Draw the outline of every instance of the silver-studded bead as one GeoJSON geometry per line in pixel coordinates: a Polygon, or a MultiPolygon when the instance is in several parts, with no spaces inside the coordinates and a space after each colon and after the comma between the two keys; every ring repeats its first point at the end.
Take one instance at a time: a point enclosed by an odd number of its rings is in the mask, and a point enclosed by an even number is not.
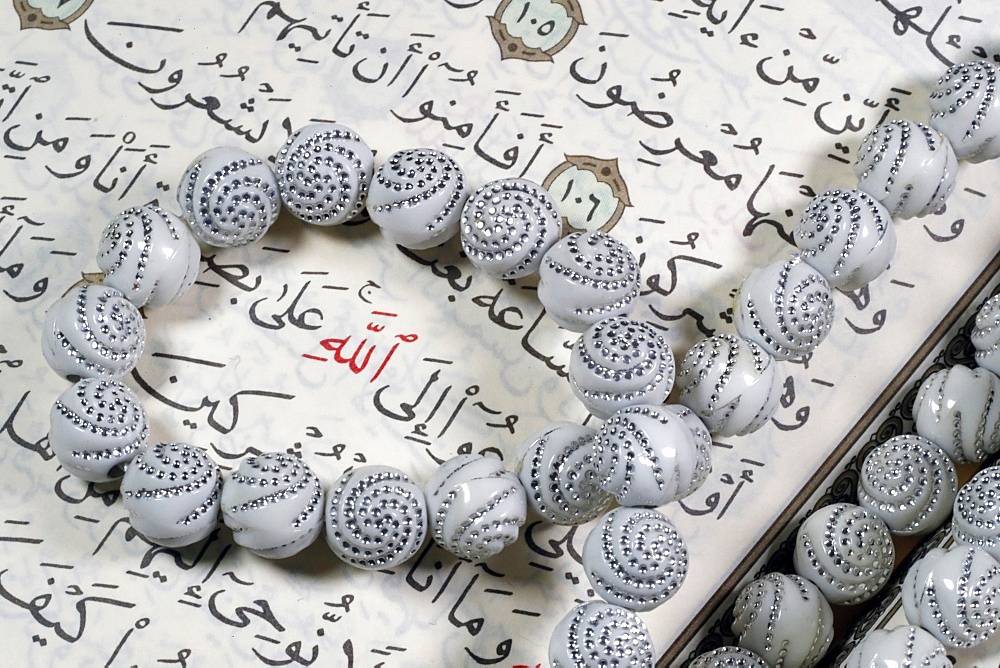
{"type": "Polygon", "coordinates": [[[981,306],[976,315],[974,327],[971,333],[971,340],[975,350],[975,361],[978,366],[991,372],[996,375],[1000,375],[1000,295],[995,295],[989,299],[981,306]]]}
{"type": "Polygon", "coordinates": [[[144,450],[128,467],[121,484],[123,504],[130,517],[131,526],[149,541],[167,547],[179,547],[193,544],[208,537],[218,524],[221,479],[218,465],[201,449],[185,443],[158,443],[144,450]]]}
{"type": "Polygon", "coordinates": [[[43,357],[55,372],[72,380],[91,377],[121,378],[133,369],[141,356],[145,343],[145,326],[138,308],[117,289],[100,285],[85,285],[74,289],[51,305],[46,314],[41,340],[43,357]]]}
{"type": "Polygon", "coordinates": [[[307,223],[324,226],[341,224],[357,216],[364,208],[374,169],[374,159],[371,149],[357,133],[344,125],[333,123],[316,123],[302,127],[291,134],[275,157],[275,171],[281,200],[292,215],[307,223]]]}
{"type": "Polygon", "coordinates": [[[978,471],[959,491],[954,501],[954,510],[952,518],[952,530],[957,543],[981,548],[1000,562],[1000,466],[991,466],[978,471]]]}
{"type": "Polygon", "coordinates": [[[572,232],[554,245],[545,255],[539,273],[538,297],[550,317],[560,326],[571,331],[582,332],[592,325],[609,317],[629,314],[639,296],[639,263],[633,253],[623,244],[604,232],[572,232]]]}
{"type": "Polygon", "coordinates": [[[1000,100],[997,89],[999,67],[987,61],[974,61],[952,65],[937,82],[937,87],[930,93],[929,104],[931,110],[930,125],[949,141],[958,159],[966,159],[972,162],[980,162],[1000,156],[1000,141],[996,140],[1000,132],[1000,100]]]}
{"type": "Polygon", "coordinates": [[[688,668],[769,668],[768,664],[756,653],[748,649],[735,646],[723,646],[701,654],[688,664],[688,668]]]}
{"type": "Polygon", "coordinates": [[[849,668],[952,668],[952,664],[948,657],[944,646],[932,635],[920,627],[905,625],[888,630],[882,629],[873,629],[867,632],[850,653],[842,667],[849,668]]]}
{"type": "Polygon", "coordinates": [[[982,461],[987,455],[1000,451],[1000,402],[997,395],[1000,390],[1000,378],[985,369],[954,366],[933,373],[923,382],[913,407],[913,417],[916,433],[940,446],[956,464],[982,461]]]}
{"type": "Polygon", "coordinates": [[[323,527],[324,496],[322,487],[316,474],[298,458],[284,453],[266,453],[244,458],[235,472],[224,481],[221,497],[223,521],[232,531],[235,542],[260,556],[275,559],[290,557],[310,545],[319,535],[323,527]]]}
{"type": "Polygon", "coordinates": [[[635,611],[652,610],[670,599],[681,587],[688,572],[688,553],[683,540],[673,523],[656,510],[619,507],[605,514],[594,527],[585,541],[583,552],[583,567],[592,586],[599,596],[608,602],[635,611]]]}
{"type": "Polygon", "coordinates": [[[149,431],[146,413],[138,397],[129,387],[114,379],[84,378],[63,392],[57,399],[50,412],[49,446],[62,466],[70,473],[90,482],[107,482],[121,477],[127,464],[145,447],[149,431]]]}
{"type": "Polygon", "coordinates": [[[591,601],[578,605],[563,617],[556,626],[551,636],[548,651],[548,657],[551,668],[585,668],[593,666],[652,668],[654,660],[653,645],[650,633],[641,618],[629,610],[602,602],[591,601]]]}
{"type": "Polygon", "coordinates": [[[333,553],[343,561],[360,568],[370,570],[389,568],[400,565],[414,555],[424,541],[427,529],[427,511],[423,491],[402,472],[392,467],[379,465],[367,465],[346,472],[327,493],[326,522],[326,540],[333,553]]]}

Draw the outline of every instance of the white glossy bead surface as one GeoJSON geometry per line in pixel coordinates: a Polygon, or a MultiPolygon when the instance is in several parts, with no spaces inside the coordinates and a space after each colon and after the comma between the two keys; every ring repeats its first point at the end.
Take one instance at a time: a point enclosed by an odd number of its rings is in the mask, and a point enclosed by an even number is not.
{"type": "Polygon", "coordinates": [[[630,314],[639,295],[639,263],[633,253],[623,244],[605,232],[572,232],[557,243],[546,253],[539,271],[538,297],[550,317],[560,326],[571,331],[582,332],[592,325],[609,317],[630,314]]]}
{"type": "Polygon", "coordinates": [[[207,538],[218,523],[221,482],[219,466],[201,449],[185,443],[158,443],[143,451],[128,467],[121,484],[123,504],[129,514],[131,526],[149,541],[167,547],[186,546],[207,538]]]}
{"type": "Polygon", "coordinates": [[[969,546],[956,546],[949,549],[934,548],[909,568],[903,581],[901,595],[903,610],[908,621],[927,630],[947,647],[968,648],[982,643],[992,635],[1000,622],[1000,564],[982,549],[969,546]]]}
{"type": "Polygon", "coordinates": [[[324,226],[341,224],[357,216],[363,210],[374,170],[373,152],[357,133],[344,125],[333,123],[315,123],[302,127],[291,134],[275,157],[275,172],[282,202],[292,215],[307,223],[324,226]]]}
{"type": "Polygon", "coordinates": [[[72,380],[93,377],[121,378],[132,370],[141,356],[145,343],[145,326],[138,308],[117,289],[99,285],[84,285],[72,290],[52,304],[46,314],[41,341],[43,357],[49,366],[57,373],[72,380]]]}
{"type": "Polygon", "coordinates": [[[689,349],[679,367],[676,378],[680,402],[696,413],[712,433],[721,436],[746,435],[767,424],[779,405],[782,377],[774,358],[753,341],[748,341],[731,334],[722,334],[703,339],[689,349]]]}
{"type": "Polygon", "coordinates": [[[352,470],[344,474],[328,491],[326,509],[326,541],[335,555],[342,560],[356,567],[369,570],[390,568],[401,564],[413,556],[423,543],[427,530],[427,511],[423,491],[402,472],[392,467],[380,465],[367,465],[352,470]]]}
{"type": "Polygon", "coordinates": [[[865,191],[885,206],[892,216],[904,219],[928,215],[942,208],[956,185],[957,161],[952,145],[935,130],[920,123],[895,119],[877,127],[868,134],[861,145],[853,171],[859,179],[858,189],[865,191]]]}
{"type": "Polygon", "coordinates": [[[458,232],[462,210],[470,192],[460,167],[452,158],[437,150],[422,148],[395,152],[376,172],[368,193],[367,208],[371,219],[391,242],[412,249],[426,249],[443,243],[458,232]]]}
{"type": "Polygon", "coordinates": [[[687,427],[692,438],[695,448],[695,461],[693,473],[683,475],[683,480],[687,483],[686,487],[678,487],[677,498],[683,498],[698,490],[712,471],[712,436],[704,422],[688,407],[678,404],[664,404],[662,408],[681,419],[687,427]]]}
{"type": "Polygon", "coordinates": [[[187,221],[194,236],[203,243],[218,247],[233,247],[251,243],[262,237],[279,215],[281,207],[277,181],[270,167],[254,155],[236,147],[216,147],[198,156],[186,169],[178,186],[177,195],[182,217],[187,221]]]}
{"type": "Polygon", "coordinates": [[[938,81],[937,86],[930,94],[929,105],[931,110],[930,125],[948,139],[958,159],[966,159],[972,162],[979,162],[1000,156],[1000,141],[996,140],[1000,132],[1000,99],[997,94],[998,68],[996,64],[986,61],[973,61],[952,65],[938,81]]]}
{"type": "Polygon", "coordinates": [[[659,512],[649,509],[619,507],[605,514],[594,527],[586,539],[582,554],[584,571],[596,593],[607,602],[635,611],[652,610],[670,599],[681,587],[688,572],[688,553],[683,540],[673,523],[659,512]]]}
{"type": "Polygon", "coordinates": [[[858,504],[884,521],[891,533],[898,535],[915,535],[935,530],[947,520],[957,493],[957,477],[954,465],[946,453],[931,441],[914,434],[896,435],[872,450],[862,463],[858,492],[858,504]]]}
{"type": "Polygon", "coordinates": [[[629,405],[664,403],[674,383],[675,369],[673,354],[668,343],[652,326],[645,322],[619,316],[600,321],[583,332],[570,354],[568,377],[572,389],[587,410],[600,419],[605,419],[617,410],[629,405]]]}
{"type": "Polygon", "coordinates": [[[971,333],[971,340],[975,349],[975,361],[978,366],[991,372],[996,375],[1000,375],[1000,295],[995,295],[989,299],[981,306],[976,315],[974,328],[971,333]]]}
{"type": "Polygon", "coordinates": [[[941,447],[955,463],[978,462],[1000,449],[1000,402],[997,395],[1000,390],[1000,378],[990,372],[980,368],[972,369],[962,366],[953,366],[933,373],[923,382],[913,407],[913,418],[916,432],[941,447]]]}
{"type": "Polygon", "coordinates": [[[798,360],[813,352],[829,333],[834,317],[834,302],[830,287],[825,278],[796,253],[787,259],[753,270],[742,283],[734,304],[734,326],[744,339],[755,342],[777,360],[798,360]]]}
{"type": "Polygon", "coordinates": [[[774,668],[809,668],[818,664],[829,648],[833,638],[833,613],[829,604],[815,585],[800,576],[770,573],[745,586],[738,595],[734,607],[733,631],[738,635],[738,645],[756,653],[774,668]]]}
{"type": "Polygon", "coordinates": [[[551,668],[584,668],[595,666],[642,668],[652,668],[654,660],[654,649],[650,633],[641,618],[629,610],[602,602],[591,601],[581,604],[574,608],[560,620],[551,636],[548,651],[548,657],[551,668]]]}
{"type": "Polygon", "coordinates": [[[817,510],[804,521],[797,532],[794,555],[795,572],[814,583],[830,603],[852,605],[866,601],[878,593],[891,575],[894,563],[895,551],[891,536],[884,522],[860,506],[844,503],[837,503],[817,510]]]}
{"type": "Polygon", "coordinates": [[[526,518],[527,504],[525,491],[516,475],[505,470],[502,461],[495,457],[479,455],[459,455],[446,461],[431,475],[425,486],[431,534],[436,543],[444,549],[462,558],[479,561],[493,557],[509,544],[517,540],[519,530],[526,518]]]}
{"type": "Polygon", "coordinates": [[[526,492],[528,502],[535,512],[548,521],[562,525],[578,525],[588,522],[605,511],[612,498],[597,485],[597,471],[594,461],[596,432],[593,428],[569,422],[559,422],[547,426],[528,440],[523,450],[519,473],[519,478],[526,492]]]}
{"type": "Polygon", "coordinates": [[[460,230],[462,248],[471,263],[489,275],[504,279],[516,279],[538,271],[544,254],[558,239],[561,227],[561,222],[555,201],[543,187],[525,179],[511,178],[489,182],[477,190],[468,198],[461,213],[460,230]]]}
{"type": "Polygon", "coordinates": [[[1000,562],[1000,466],[991,466],[980,470],[962,487],[954,501],[954,510],[952,518],[952,529],[956,543],[979,547],[1000,562]]]}
{"type": "Polygon", "coordinates": [[[139,208],[130,208],[113,218],[103,232],[98,248],[97,263],[104,275],[104,284],[122,291],[128,299],[138,306],[162,306],[180,297],[193,285],[199,270],[200,250],[194,237],[182,220],[173,214],[153,205],[146,205],[139,208]]]}
{"type": "Polygon", "coordinates": [[[64,469],[81,479],[93,482],[105,482],[121,477],[125,467],[145,446],[149,431],[146,413],[137,395],[127,386],[116,380],[100,378],[84,378],[60,394],[50,412],[49,446],[64,469]]]}
{"type": "Polygon", "coordinates": [[[262,557],[278,559],[292,556],[311,544],[319,535],[323,527],[324,495],[319,479],[300,459],[283,453],[264,453],[260,455],[245,457],[235,472],[224,481],[221,496],[223,521],[232,531],[236,543],[262,557]]]}
{"type": "Polygon", "coordinates": [[[769,668],[768,664],[757,654],[748,649],[736,646],[723,646],[701,654],[688,664],[687,668],[769,668]]]}
{"type": "Polygon", "coordinates": [[[920,627],[905,625],[888,630],[882,629],[873,629],[862,638],[850,653],[841,668],[952,668],[953,665],[947,656],[945,648],[935,637],[920,627]]]}
{"type": "Polygon", "coordinates": [[[687,423],[677,414],[660,405],[636,405],[619,410],[603,424],[596,438],[596,455],[595,460],[601,488],[613,495],[622,506],[657,507],[681,498],[693,489],[693,481],[702,475],[705,454],[695,439],[687,423]]]}
{"type": "Polygon", "coordinates": [[[896,246],[896,236],[890,215],[883,205],[862,190],[838,189],[825,192],[812,200],[792,233],[795,243],[805,260],[825,277],[830,287],[847,291],[857,290],[867,284],[885,271],[893,257],[896,246]]]}

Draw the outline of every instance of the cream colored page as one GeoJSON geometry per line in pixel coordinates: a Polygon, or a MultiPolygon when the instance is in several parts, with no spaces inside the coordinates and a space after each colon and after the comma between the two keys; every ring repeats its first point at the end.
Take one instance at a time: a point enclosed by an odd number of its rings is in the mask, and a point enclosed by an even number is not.
{"type": "MultiPolygon", "coordinates": [[[[34,8],[20,1],[4,10],[0,88],[3,184],[0,194],[0,275],[4,322],[0,363],[4,480],[0,501],[0,614],[13,664],[202,665],[221,659],[247,665],[545,665],[551,628],[576,603],[593,597],[579,555],[589,527],[552,527],[530,518],[518,543],[484,565],[461,562],[428,543],[412,562],[391,572],[360,573],[333,559],[322,540],[294,559],[270,563],[235,547],[224,528],[204,544],[180,551],[157,548],[131,531],[114,489],[89,487],[63,473],[45,443],[49,407],[66,385],[44,366],[37,343],[46,307],[95,265],[96,242],[111,215],[153,200],[176,210],[175,187],[185,165],[210,146],[235,145],[268,159],[292,130],[313,120],[336,120],[357,129],[381,158],[398,149],[429,145],[454,155],[475,187],[499,177],[523,176],[548,186],[570,228],[604,228],[628,245],[643,263],[643,295],[634,314],[664,331],[679,363],[688,347],[708,333],[732,331],[730,301],[744,274],[789,253],[788,235],[813,193],[854,184],[850,163],[863,134],[885,118],[926,119],[925,97],[947,62],[996,53],[988,31],[999,16],[989,2],[936,3],[904,12],[887,3],[421,1],[405,3],[82,3],[34,8]]],[[[576,336],[546,318],[530,280],[503,283],[477,272],[451,243],[431,251],[405,252],[387,242],[370,223],[320,230],[283,216],[261,242],[249,248],[205,251],[197,285],[175,305],[147,311],[147,351],[129,382],[146,401],[154,441],[191,441],[231,470],[248,451],[285,451],[299,455],[330,485],[347,466],[392,463],[422,483],[439,461],[460,453],[494,451],[513,471],[523,442],[551,421],[566,420],[600,426],[576,401],[565,380],[568,350],[576,336]],[[339,358],[322,343],[344,341],[339,358]]],[[[659,652],[667,653],[826,458],[951,305],[996,254],[994,169],[989,164],[961,167],[957,192],[943,214],[898,224],[898,253],[889,271],[861,293],[837,296],[834,333],[807,364],[783,365],[785,398],[772,423],[754,436],[715,443],[712,476],[692,498],[661,509],[679,525],[690,552],[690,573],[678,596],[644,616],[659,652]]]]}

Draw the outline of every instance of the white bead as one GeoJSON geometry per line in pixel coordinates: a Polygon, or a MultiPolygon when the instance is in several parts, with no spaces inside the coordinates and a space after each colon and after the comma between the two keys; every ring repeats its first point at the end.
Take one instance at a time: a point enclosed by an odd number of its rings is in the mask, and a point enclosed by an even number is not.
{"type": "Polygon", "coordinates": [[[599,596],[608,602],[637,612],[652,610],[670,599],[681,587],[688,572],[688,554],[684,541],[671,521],[655,510],[619,507],[605,514],[591,531],[585,542],[582,556],[584,569],[591,584],[599,596]]]}
{"type": "Polygon", "coordinates": [[[489,275],[505,279],[519,278],[538,271],[544,254],[559,238],[561,222],[555,201],[543,187],[525,179],[511,178],[493,181],[481,187],[467,199],[461,215],[460,230],[462,248],[471,263],[489,275]]]}
{"type": "Polygon", "coordinates": [[[650,507],[660,506],[683,497],[694,489],[696,480],[703,475],[707,453],[697,443],[688,423],[679,415],[662,405],[635,405],[619,410],[606,421],[597,435],[595,464],[597,468],[601,488],[613,495],[622,506],[650,507]]]}
{"type": "Polygon", "coordinates": [[[370,570],[390,568],[401,564],[414,555],[423,543],[427,529],[427,511],[423,491],[402,472],[392,467],[379,465],[369,465],[354,469],[344,474],[328,492],[326,510],[326,540],[333,553],[343,561],[360,568],[370,570]]]}
{"type": "Polygon", "coordinates": [[[812,353],[829,333],[834,319],[834,304],[829,284],[823,276],[802,259],[801,255],[795,254],[786,259],[754,270],[742,283],[734,305],[734,325],[743,338],[756,343],[778,360],[798,360],[812,353]]]}
{"type": "Polygon", "coordinates": [[[854,167],[854,173],[859,178],[858,189],[865,191],[885,206],[892,216],[902,218],[922,217],[940,210],[955,187],[957,162],[952,145],[936,131],[920,123],[903,120],[895,120],[877,127],[868,134],[861,146],[854,167]]]}
{"type": "Polygon", "coordinates": [[[275,172],[282,202],[292,214],[304,222],[324,226],[341,224],[357,216],[363,210],[374,169],[374,158],[371,150],[358,134],[346,126],[334,123],[316,123],[302,127],[291,134],[275,157],[275,172]]]}
{"type": "Polygon", "coordinates": [[[694,470],[689,474],[685,473],[679,477],[687,482],[687,486],[678,488],[678,498],[684,498],[699,489],[712,471],[711,452],[713,443],[711,434],[703,421],[688,407],[678,404],[664,404],[663,408],[681,419],[688,428],[695,446],[695,454],[694,470]]]}
{"type": "Polygon", "coordinates": [[[687,668],[769,668],[767,664],[758,654],[747,649],[735,646],[723,646],[701,654],[688,664],[687,668]]]}
{"type": "Polygon", "coordinates": [[[621,668],[652,668],[654,660],[653,645],[650,633],[641,618],[629,610],[602,602],[591,601],[578,605],[563,617],[556,626],[551,636],[548,651],[548,658],[551,668],[588,668],[594,666],[603,666],[621,668]]]}
{"type": "Polygon", "coordinates": [[[805,260],[825,277],[830,287],[848,291],[856,290],[867,284],[886,270],[895,252],[896,236],[890,215],[883,205],[862,190],[829,190],[812,200],[792,233],[795,243],[805,260]]]}
{"type": "Polygon", "coordinates": [[[568,378],[573,391],[590,413],[603,420],[619,409],[629,405],[661,403],[665,401],[673,385],[675,372],[673,353],[666,341],[650,324],[620,316],[598,322],[587,329],[578,340],[570,355],[568,378]]]}
{"type": "Polygon", "coordinates": [[[930,441],[913,433],[895,436],[872,450],[862,463],[858,492],[858,504],[871,512],[885,522],[890,532],[896,535],[912,535],[925,533],[937,529],[948,517],[957,492],[957,477],[954,465],[946,452],[930,441]]]}
{"type": "Polygon", "coordinates": [[[934,548],[910,567],[905,576],[901,590],[902,607],[908,621],[927,630],[948,648],[968,648],[980,644],[992,635],[1000,622],[1000,563],[980,548],[969,546],[955,546],[949,549],[934,548]]]}
{"type": "Polygon", "coordinates": [[[218,524],[221,479],[218,465],[201,449],[185,443],[158,443],[143,451],[128,467],[121,484],[124,508],[129,512],[131,526],[149,541],[167,547],[179,547],[193,544],[208,537],[218,524]]]}
{"type": "Polygon", "coordinates": [[[952,668],[953,665],[947,656],[945,648],[935,637],[920,627],[905,625],[888,630],[877,629],[869,630],[849,654],[841,668],[952,668]]]}
{"type": "Polygon", "coordinates": [[[145,343],[145,328],[139,309],[117,289],[100,285],[85,285],[74,289],[51,305],[46,315],[41,341],[43,357],[55,372],[72,380],[91,377],[121,378],[133,369],[141,356],[145,343]]]}
{"type": "Polygon", "coordinates": [[[808,668],[817,665],[829,648],[833,635],[833,614],[830,605],[814,584],[799,576],[779,573],[769,573],[745,586],[738,595],[734,607],[733,631],[738,634],[738,644],[756,653],[774,668],[808,668]]]}
{"type": "Polygon", "coordinates": [[[817,510],[806,519],[797,532],[794,558],[795,572],[816,584],[830,603],[852,605],[868,600],[878,593],[888,580],[894,564],[895,551],[891,536],[884,522],[862,507],[845,503],[837,503],[817,510]]]}
{"type": "Polygon", "coordinates": [[[639,295],[639,262],[625,245],[603,232],[573,232],[559,241],[546,253],[541,267],[537,295],[549,315],[558,325],[571,331],[582,332],[592,325],[609,317],[628,314],[632,310],[639,295]]]}
{"type": "Polygon", "coordinates": [[[218,247],[230,247],[248,244],[260,238],[278,217],[281,207],[276,178],[270,167],[254,155],[236,147],[217,147],[202,153],[186,169],[178,187],[177,196],[183,218],[188,222],[195,237],[203,243],[218,247]]]}
{"type": "Polygon", "coordinates": [[[277,559],[289,557],[303,550],[318,537],[323,527],[323,489],[317,476],[299,458],[282,453],[265,453],[244,458],[237,469],[223,484],[221,498],[223,521],[232,531],[235,542],[262,557],[277,559]]]}
{"type": "Polygon", "coordinates": [[[567,422],[558,422],[545,427],[526,442],[520,463],[519,478],[526,492],[528,502],[535,512],[550,522],[563,525],[578,525],[588,522],[605,511],[612,498],[597,485],[597,473],[594,461],[596,430],[586,426],[567,422]]]}
{"type": "Polygon", "coordinates": [[[978,471],[959,491],[953,505],[952,529],[956,543],[979,547],[1000,562],[1000,466],[991,466],[978,471]]]}
{"type": "Polygon", "coordinates": [[[426,148],[395,152],[377,171],[368,193],[367,208],[371,219],[391,242],[410,249],[426,249],[443,243],[458,232],[462,210],[469,193],[462,170],[454,160],[442,152],[426,148]]]}
{"type": "Polygon", "coordinates": [[[138,397],[129,387],[116,380],[101,378],[83,378],[63,392],[57,399],[50,412],[49,446],[64,469],[82,479],[93,482],[105,482],[121,477],[125,467],[145,446],[148,435],[148,423],[145,411],[138,397]]]}
{"type": "Polygon", "coordinates": [[[987,455],[1000,451],[1000,402],[997,395],[1000,390],[1000,378],[982,368],[970,369],[963,366],[955,366],[932,373],[923,383],[913,406],[913,417],[916,433],[940,446],[956,464],[982,461],[987,455]]]}
{"type": "Polygon", "coordinates": [[[501,461],[497,457],[478,455],[459,455],[446,461],[435,471],[425,485],[431,535],[439,546],[461,558],[479,561],[495,556],[507,545],[516,541],[520,527],[525,522],[527,507],[525,492],[517,476],[505,470],[501,461]]]}
{"type": "Polygon", "coordinates": [[[948,139],[958,159],[967,159],[973,162],[980,162],[1000,156],[1000,141],[995,141],[1000,132],[1000,99],[997,95],[998,67],[987,61],[975,61],[952,65],[937,82],[937,88],[930,93],[929,105],[931,110],[930,125],[948,139]]]}
{"type": "Polygon", "coordinates": [[[161,306],[179,298],[193,285],[199,270],[200,250],[194,237],[182,220],[173,214],[150,204],[138,208],[130,208],[113,218],[105,229],[98,246],[97,264],[104,274],[104,284],[121,290],[128,299],[138,306],[161,306]]]}
{"type": "Polygon", "coordinates": [[[680,365],[676,380],[680,392],[679,402],[694,411],[704,422],[711,433],[721,436],[744,435],[755,431],[767,423],[778,407],[781,394],[781,380],[774,358],[755,343],[730,334],[721,334],[701,340],[688,351],[680,365]]]}
{"type": "Polygon", "coordinates": [[[975,349],[975,361],[978,366],[991,372],[996,375],[1000,375],[1000,295],[995,295],[984,303],[977,313],[973,330],[971,334],[971,340],[975,349]]]}

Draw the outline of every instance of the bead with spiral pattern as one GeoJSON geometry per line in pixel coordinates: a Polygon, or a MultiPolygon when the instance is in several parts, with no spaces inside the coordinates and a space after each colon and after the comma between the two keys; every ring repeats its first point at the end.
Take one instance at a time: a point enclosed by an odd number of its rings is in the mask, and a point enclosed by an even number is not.
{"type": "Polygon", "coordinates": [[[954,500],[952,520],[952,532],[958,544],[974,546],[982,549],[1000,563],[1000,466],[990,466],[979,471],[963,486],[954,500]]]}
{"type": "Polygon", "coordinates": [[[1000,295],[994,295],[983,304],[977,312],[973,329],[970,336],[973,345],[975,349],[975,361],[978,366],[991,372],[996,375],[1000,375],[1000,295]]]}
{"type": "Polygon", "coordinates": [[[882,629],[873,629],[867,632],[850,653],[842,668],[902,668],[906,667],[935,668],[952,668],[952,664],[948,657],[944,646],[934,636],[918,626],[903,625],[890,630],[882,629]]]}
{"type": "Polygon", "coordinates": [[[942,448],[956,464],[981,461],[988,455],[1000,451],[1000,403],[997,399],[1000,392],[1000,378],[985,369],[954,366],[933,373],[923,381],[913,407],[913,418],[916,432],[942,448]]]}
{"type": "Polygon", "coordinates": [[[930,125],[947,139],[953,148],[957,158],[978,162],[1000,157],[1000,141],[996,140],[1000,132],[1000,99],[997,88],[1000,69],[996,64],[982,60],[952,65],[938,81],[936,87],[929,96],[929,105],[931,110],[930,125]]]}
{"type": "Polygon", "coordinates": [[[559,621],[551,636],[548,651],[548,657],[551,668],[579,668],[583,666],[614,666],[624,668],[651,668],[654,660],[652,638],[646,626],[639,616],[629,610],[602,602],[590,601],[576,606],[559,621]]]}

